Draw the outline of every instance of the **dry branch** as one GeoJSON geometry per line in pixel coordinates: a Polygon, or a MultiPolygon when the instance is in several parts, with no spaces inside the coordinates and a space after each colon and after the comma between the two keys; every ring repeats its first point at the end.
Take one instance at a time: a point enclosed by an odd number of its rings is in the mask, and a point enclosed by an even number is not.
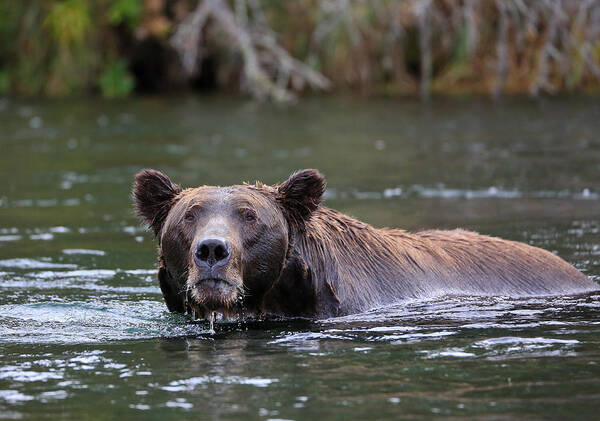
{"type": "Polygon", "coordinates": [[[297,85],[307,84],[313,88],[325,90],[330,88],[330,82],[323,75],[290,56],[288,52],[278,44],[275,33],[266,25],[258,0],[250,0],[251,16],[249,16],[246,0],[235,0],[235,12],[223,0],[201,0],[196,8],[179,26],[171,41],[173,46],[179,53],[185,70],[191,75],[196,74],[198,70],[198,63],[201,58],[201,34],[210,17],[213,24],[228,35],[228,43],[240,53],[243,59],[243,74],[242,87],[258,99],[270,98],[276,101],[287,101],[295,98],[295,94],[288,88],[289,80],[293,77],[297,85]]]}
{"type": "MultiPolygon", "coordinates": [[[[586,78],[600,78],[600,0],[317,0],[308,45],[307,58],[321,62],[328,75],[345,83],[352,82],[345,76],[351,73],[360,75],[359,83],[369,83],[374,76],[382,73],[410,81],[407,86],[420,85],[420,95],[426,99],[440,74],[438,57],[455,57],[458,49],[466,53],[460,55],[462,69],[472,69],[469,77],[482,79],[495,97],[510,89],[528,89],[532,95],[555,90],[586,78]],[[420,61],[418,70],[409,76],[406,70],[407,55],[416,49],[420,61]],[[406,46],[407,35],[416,32],[417,47],[406,46]],[[373,59],[385,71],[377,73],[373,59]],[[336,47],[335,58],[331,57],[332,45],[336,47]]],[[[294,93],[306,86],[327,91],[332,85],[325,76],[291,55],[280,44],[277,35],[270,26],[261,0],[199,0],[196,8],[179,24],[171,42],[179,53],[186,73],[197,74],[199,62],[205,54],[206,43],[202,38],[203,31],[208,25],[226,34],[226,45],[237,52],[243,60],[241,87],[257,98],[286,100],[294,97],[294,93]]]]}

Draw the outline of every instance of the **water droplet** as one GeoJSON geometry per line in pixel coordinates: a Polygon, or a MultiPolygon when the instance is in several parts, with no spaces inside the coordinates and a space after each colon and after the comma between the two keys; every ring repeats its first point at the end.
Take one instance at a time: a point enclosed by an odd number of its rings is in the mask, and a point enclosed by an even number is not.
{"type": "Polygon", "coordinates": [[[211,314],[209,318],[209,334],[215,334],[214,326],[214,322],[216,317],[216,312],[211,312],[211,314]]]}

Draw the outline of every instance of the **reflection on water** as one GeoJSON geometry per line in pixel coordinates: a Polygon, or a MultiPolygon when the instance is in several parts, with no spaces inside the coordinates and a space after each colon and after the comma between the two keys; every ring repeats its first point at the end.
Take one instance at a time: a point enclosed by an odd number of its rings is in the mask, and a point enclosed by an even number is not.
{"type": "Polygon", "coordinates": [[[546,299],[509,300],[504,298],[450,297],[423,302],[408,301],[356,315],[319,321],[293,320],[217,324],[213,335],[208,326],[167,312],[155,279],[155,242],[136,222],[128,200],[132,175],[142,167],[158,167],[185,185],[234,183],[258,178],[269,183],[284,179],[294,168],[319,167],[328,177],[327,204],[378,226],[393,226],[411,229],[459,226],[536,245],[558,253],[595,280],[600,280],[600,109],[592,99],[543,102],[511,101],[499,104],[471,101],[425,104],[378,101],[309,100],[290,108],[217,99],[134,100],[123,102],[4,103],[0,110],[0,174],[4,181],[0,190],[0,419],[104,418],[209,419],[429,419],[438,414],[460,419],[489,418],[527,418],[596,419],[600,384],[600,294],[546,299]]]}

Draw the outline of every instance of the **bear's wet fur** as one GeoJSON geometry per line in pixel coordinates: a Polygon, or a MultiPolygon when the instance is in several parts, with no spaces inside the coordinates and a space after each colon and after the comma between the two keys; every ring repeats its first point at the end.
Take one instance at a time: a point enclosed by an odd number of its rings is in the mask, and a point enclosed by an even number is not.
{"type": "Polygon", "coordinates": [[[167,176],[155,170],[143,170],[136,175],[133,192],[136,209],[142,219],[155,233],[159,246],[159,283],[169,310],[206,318],[215,311],[227,317],[261,316],[322,317],[346,315],[409,299],[422,299],[448,295],[526,297],[585,293],[598,289],[598,285],[559,257],[539,248],[463,230],[435,230],[411,233],[398,229],[376,228],[320,204],[326,185],[325,178],[318,170],[308,169],[294,173],[280,185],[270,186],[259,183],[223,187],[205,186],[185,190],[171,182],[167,176]]]}

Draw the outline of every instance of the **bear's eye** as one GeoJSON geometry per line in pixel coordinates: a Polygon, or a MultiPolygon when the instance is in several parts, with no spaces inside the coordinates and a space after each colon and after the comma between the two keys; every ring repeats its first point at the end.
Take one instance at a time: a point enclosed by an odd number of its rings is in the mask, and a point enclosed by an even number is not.
{"type": "Polygon", "coordinates": [[[193,222],[195,218],[195,216],[192,212],[188,211],[189,212],[186,212],[184,216],[184,220],[187,222],[193,222]]]}
{"type": "Polygon", "coordinates": [[[257,216],[256,212],[251,209],[240,209],[240,214],[245,221],[248,222],[254,222],[257,220],[257,216]]]}

